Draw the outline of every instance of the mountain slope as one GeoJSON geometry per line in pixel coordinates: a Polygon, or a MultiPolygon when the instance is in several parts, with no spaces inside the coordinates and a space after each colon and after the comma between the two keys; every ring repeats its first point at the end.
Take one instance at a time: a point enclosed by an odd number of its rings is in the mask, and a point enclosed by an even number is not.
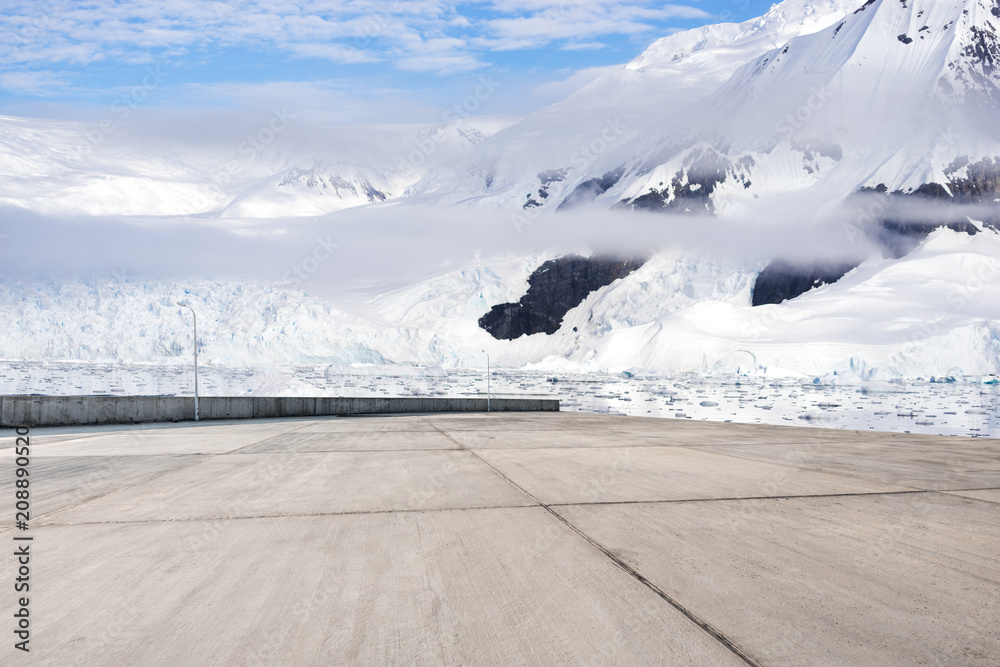
{"type": "Polygon", "coordinates": [[[242,132],[236,128],[208,141],[159,136],[155,127],[115,124],[106,132],[96,123],[0,117],[0,203],[52,214],[243,217],[254,218],[312,216],[398,197],[432,166],[465,154],[513,120],[501,117],[468,118],[435,125],[304,127],[277,111],[273,117],[242,132]]]}
{"type": "Polygon", "coordinates": [[[432,170],[411,191],[440,204],[469,204],[507,208],[555,208],[578,183],[594,179],[617,182],[614,173],[636,149],[621,146],[644,146],[684,122],[698,102],[719,89],[742,65],[797,36],[808,34],[836,23],[857,5],[859,0],[790,0],[775,6],[761,18],[739,24],[716,24],[693,29],[659,39],[633,61],[602,76],[560,102],[528,116],[488,140],[467,157],[432,170]]]}
{"type": "MultiPolygon", "coordinates": [[[[635,61],[598,79],[562,102],[512,124],[508,119],[469,119],[444,125],[353,128],[315,132],[293,127],[241,162],[238,144],[187,145],[112,133],[78,165],[69,159],[87,125],[0,119],[0,202],[51,212],[189,214],[228,218],[304,216],[364,205],[358,232],[345,233],[352,214],[340,212],[323,221],[343,244],[333,265],[383,267],[423,252],[410,228],[447,258],[393,291],[334,295],[328,300],[285,287],[229,281],[8,281],[0,292],[0,309],[14,325],[0,335],[0,356],[171,361],[185,355],[180,315],[171,305],[186,290],[205,320],[204,359],[223,364],[338,363],[473,364],[485,349],[497,364],[552,369],[758,370],[781,374],[928,375],[1000,373],[1000,238],[992,221],[1000,203],[1000,129],[997,116],[999,0],[844,0],[787,0],[758,21],[701,28],[661,39],[635,61]],[[589,259],[563,258],[573,274],[598,263],[607,243],[635,228],[651,247],[628,246],[646,262],[631,272],[608,271],[582,282],[536,279],[558,255],[573,251],[589,259]],[[852,252],[799,272],[765,260],[811,244],[852,252]],[[506,244],[506,237],[544,215],[535,243],[506,244]],[[506,330],[498,341],[478,324],[497,305],[506,330]],[[668,216],[607,215],[615,207],[663,213],[713,215],[717,218],[668,216]],[[587,225],[596,220],[606,232],[588,247],[587,225]],[[670,245],[673,238],[696,241],[694,251],[670,245]],[[832,227],[841,246],[816,231],[832,227]],[[457,229],[476,239],[463,247],[457,229]],[[738,225],[749,232],[721,239],[738,225]]],[[[244,225],[262,237],[284,233],[299,222],[244,225]]],[[[292,268],[320,260],[307,245],[292,268]]],[[[2,243],[0,265],[25,249],[2,243]]],[[[84,253],[109,245],[97,235],[84,253]]],[[[324,278],[310,269],[310,289],[324,278]]]]}
{"type": "Polygon", "coordinates": [[[819,201],[839,201],[865,186],[908,192],[932,182],[947,185],[956,179],[947,170],[959,160],[973,164],[1000,154],[1000,131],[993,119],[1000,96],[1000,45],[997,40],[1000,21],[994,0],[955,2],[873,0],[821,32],[796,38],[744,66],[721,88],[700,104],[683,130],[661,138],[651,148],[635,141],[624,149],[632,155],[621,184],[606,197],[644,208],[669,208],[676,199],[692,199],[711,210],[740,212],[759,198],[810,189],[819,201]],[[694,197],[684,187],[705,175],[712,177],[694,197]]]}
{"type": "Polygon", "coordinates": [[[646,210],[746,214],[760,199],[807,191],[811,201],[837,205],[865,186],[909,193],[927,184],[957,185],[962,167],[1000,156],[1000,127],[997,123],[1000,10],[995,0],[936,2],[929,0],[786,0],[756,21],[702,27],[660,39],[624,68],[604,75],[557,104],[525,118],[490,138],[466,157],[429,171],[410,191],[431,203],[475,205],[526,211],[531,220],[548,210],[571,208],[595,201],[600,208],[620,204],[646,210]]]}
{"type": "Polygon", "coordinates": [[[174,301],[186,297],[199,312],[200,357],[203,363],[258,367],[295,363],[387,363],[477,367],[485,349],[497,366],[569,370],[647,369],[656,371],[755,372],[775,376],[810,376],[837,373],[840,382],[907,376],[1000,374],[1000,234],[990,231],[971,236],[944,229],[934,233],[915,252],[899,260],[870,260],[838,282],[782,304],[751,308],[750,294],[759,266],[676,251],[660,252],[631,274],[593,293],[567,313],[558,331],[499,342],[476,323],[492,304],[514,301],[528,288],[527,277],[545,257],[483,261],[368,300],[364,318],[297,290],[225,281],[189,281],[181,284],[158,281],[2,281],[0,308],[12,325],[0,332],[0,359],[70,359],[188,364],[191,352],[189,320],[174,301]]]}

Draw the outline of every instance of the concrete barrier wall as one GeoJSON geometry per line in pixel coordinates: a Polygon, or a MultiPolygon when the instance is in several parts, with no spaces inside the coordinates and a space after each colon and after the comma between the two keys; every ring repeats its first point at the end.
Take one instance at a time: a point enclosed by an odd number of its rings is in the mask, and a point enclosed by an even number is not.
{"type": "MultiPolygon", "coordinates": [[[[194,397],[48,396],[0,396],[0,427],[30,426],[56,426],[189,421],[194,419],[194,397]]],[[[487,400],[483,398],[407,398],[261,397],[199,397],[199,415],[201,420],[402,413],[483,412],[487,411],[487,400]]],[[[551,399],[517,398],[497,398],[490,401],[492,411],[559,411],[559,401],[551,399]]]]}

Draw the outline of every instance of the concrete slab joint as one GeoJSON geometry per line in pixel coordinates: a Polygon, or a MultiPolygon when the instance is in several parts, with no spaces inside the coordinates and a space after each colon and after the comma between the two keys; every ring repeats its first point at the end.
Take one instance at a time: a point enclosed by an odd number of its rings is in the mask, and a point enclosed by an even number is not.
{"type": "MultiPolygon", "coordinates": [[[[419,409],[421,413],[123,426],[40,428],[31,430],[31,565],[31,650],[38,665],[130,665],[670,665],[675,667],[956,664],[995,667],[1000,650],[997,622],[1000,594],[1000,440],[652,419],[564,412],[444,414],[432,399],[266,399],[238,396],[207,405],[217,415],[419,409]]],[[[19,536],[11,503],[0,507],[0,531],[19,536]]],[[[167,397],[152,406],[188,410],[189,398],[167,397]]],[[[0,665],[24,661],[10,643],[0,649],[0,665]]],[[[38,416],[46,402],[33,397],[15,409],[38,416]]],[[[12,591],[15,569],[0,567],[0,586],[12,591]]],[[[14,497],[14,475],[0,478],[0,495],[14,497]]],[[[107,411],[138,408],[101,397],[107,411]]],[[[14,449],[15,437],[0,437],[0,449],[14,449]]],[[[78,396],[61,405],[83,405],[78,396]]]]}

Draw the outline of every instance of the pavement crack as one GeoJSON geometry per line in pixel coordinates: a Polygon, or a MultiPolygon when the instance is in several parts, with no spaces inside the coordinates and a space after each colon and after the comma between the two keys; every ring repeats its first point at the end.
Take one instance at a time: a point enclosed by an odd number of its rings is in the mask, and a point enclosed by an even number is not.
{"type": "Polygon", "coordinates": [[[985,491],[1000,490],[1000,487],[980,487],[972,488],[950,489],[931,489],[934,491],[941,493],[961,492],[974,491],[985,491]]]}
{"type": "Polygon", "coordinates": [[[720,631],[676,600],[607,548],[585,533],[564,517],[550,507],[542,506],[561,522],[602,553],[618,567],[634,578],[724,646],[747,664],[753,667],[761,667],[760,663],[755,660],[733,641],[720,631]]]}
{"type": "Polygon", "coordinates": [[[483,458],[476,452],[468,448],[462,443],[456,440],[449,434],[436,426],[435,424],[428,422],[441,434],[456,444],[461,451],[466,451],[471,455],[489,468],[498,476],[519,492],[529,498],[534,503],[539,506],[547,508],[540,500],[521,486],[516,483],[494,466],[483,458]]]}
{"type": "MultiPolygon", "coordinates": [[[[235,448],[222,453],[223,454],[231,454],[239,451],[259,444],[275,437],[275,434],[268,434],[267,436],[255,441],[252,443],[235,448]]],[[[289,431],[278,434],[276,435],[287,435],[298,431],[315,423],[315,421],[304,421],[302,425],[289,431]]]]}
{"type": "Polygon", "coordinates": [[[751,496],[671,499],[635,500],[627,501],[599,501],[552,503],[546,506],[555,507],[574,506],[610,505],[693,503],[736,501],[761,500],[815,499],[830,498],[859,497],[891,495],[908,495],[932,493],[932,491],[922,490],[904,490],[900,491],[864,492],[832,494],[771,495],[767,496],[751,496]]]}
{"type": "Polygon", "coordinates": [[[91,497],[86,498],[76,503],[49,512],[38,517],[32,521],[40,520],[45,518],[77,507],[121,491],[123,491],[152,481],[164,476],[185,470],[200,465],[209,459],[215,458],[220,455],[209,455],[191,454],[199,459],[186,466],[171,469],[120,487],[115,488],[91,497]]]}
{"type": "MultiPolygon", "coordinates": [[[[759,663],[720,631],[685,607],[604,546],[592,538],[556,511],[549,505],[542,502],[532,494],[474,451],[464,446],[460,447],[482,462],[513,487],[518,490],[599,551],[615,565],[650,590],[746,663],[754,667],[761,667],[759,663]]],[[[457,444],[462,445],[442,430],[437,430],[457,444]]]]}
{"type": "Polygon", "coordinates": [[[424,452],[446,452],[457,451],[462,448],[427,447],[422,448],[380,449],[314,449],[298,451],[280,450],[245,452],[241,449],[232,451],[226,453],[241,456],[257,456],[277,454],[284,455],[303,455],[323,453],[353,454],[358,453],[391,454],[401,453],[424,452]]]}
{"type": "MultiPolygon", "coordinates": [[[[225,452],[209,454],[196,453],[183,455],[199,457],[189,465],[165,471],[155,475],[124,486],[112,489],[104,493],[89,497],[71,505],[48,512],[39,516],[36,520],[43,519],[121,491],[129,489],[139,485],[148,483],[166,475],[182,471],[202,464],[211,459],[226,455],[260,442],[268,438],[263,438],[249,445],[239,447],[225,452]]],[[[294,430],[305,427],[311,423],[307,421],[300,427],[294,430]]]]}
{"type": "MultiPolygon", "coordinates": [[[[844,471],[827,469],[820,464],[797,464],[791,461],[770,461],[742,453],[729,453],[716,451],[712,449],[704,449],[705,445],[694,445],[687,448],[705,453],[753,462],[753,463],[770,465],[800,472],[811,472],[836,477],[853,481],[861,481],[869,483],[876,483],[925,491],[925,489],[906,484],[894,484],[869,476],[849,473],[844,471]]],[[[757,445],[762,448],[768,445],[757,445]]]]}
{"type": "Polygon", "coordinates": [[[495,505],[410,509],[352,510],[337,512],[312,512],[289,514],[243,515],[223,516],[179,517],[175,518],[91,521],[58,523],[56,522],[43,524],[37,528],[78,526],[111,525],[132,525],[166,523],[190,523],[206,521],[255,520],[302,518],[395,514],[422,514],[442,512],[459,512],[485,510],[538,509],[536,504],[524,505],[495,505]]]}

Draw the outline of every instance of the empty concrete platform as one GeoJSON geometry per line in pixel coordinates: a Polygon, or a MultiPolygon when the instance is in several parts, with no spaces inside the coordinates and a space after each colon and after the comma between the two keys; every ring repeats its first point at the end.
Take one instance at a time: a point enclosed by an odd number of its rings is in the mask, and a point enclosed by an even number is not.
{"type": "MultiPolygon", "coordinates": [[[[1000,664],[1000,441],[560,413],[510,413],[311,418],[167,425],[34,429],[31,434],[31,529],[14,531],[14,431],[1,431],[4,539],[31,535],[31,655],[3,646],[3,664],[281,665],[831,665],[1000,664]]],[[[4,567],[2,585],[12,609],[14,567],[4,567]]]]}

